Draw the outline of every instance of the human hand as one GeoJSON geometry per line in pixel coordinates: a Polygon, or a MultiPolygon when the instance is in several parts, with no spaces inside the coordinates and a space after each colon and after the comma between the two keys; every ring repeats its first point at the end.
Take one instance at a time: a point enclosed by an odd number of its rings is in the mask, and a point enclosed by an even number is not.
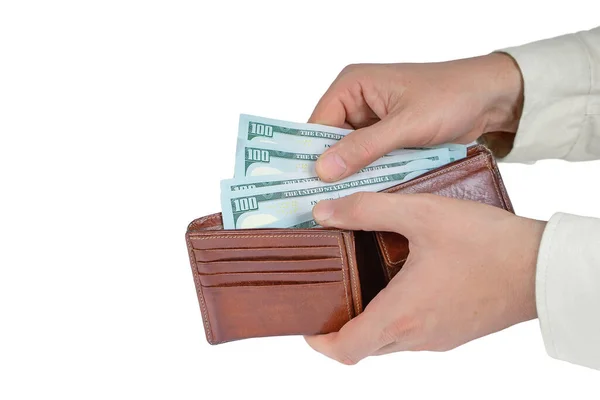
{"type": "Polygon", "coordinates": [[[516,216],[501,209],[471,201],[451,199],[427,194],[412,194],[408,195],[364,192],[339,199],[319,202],[313,210],[314,217],[321,225],[356,230],[401,232],[409,241],[410,253],[405,265],[383,290],[367,305],[364,312],[344,325],[339,332],[323,335],[306,337],[307,343],[317,351],[345,364],[354,364],[368,356],[408,350],[446,351],[480,337],[537,317],[535,298],[535,272],[538,249],[545,223],[516,216]]]}
{"type": "Polygon", "coordinates": [[[392,150],[403,147],[427,146],[451,142],[467,144],[473,141],[484,133],[500,131],[515,132],[517,128],[522,106],[522,79],[518,67],[510,56],[499,52],[480,57],[439,63],[409,64],[369,64],[348,66],[339,75],[318,103],[309,121],[334,126],[357,129],[321,155],[316,164],[317,173],[323,181],[334,181],[349,176],[392,150]]]}

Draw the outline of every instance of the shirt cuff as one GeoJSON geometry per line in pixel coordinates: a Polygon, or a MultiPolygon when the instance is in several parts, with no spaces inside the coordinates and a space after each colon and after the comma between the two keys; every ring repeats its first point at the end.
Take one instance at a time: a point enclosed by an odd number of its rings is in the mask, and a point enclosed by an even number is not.
{"type": "Polygon", "coordinates": [[[522,46],[506,48],[499,51],[510,55],[517,63],[522,73],[524,84],[524,108],[512,151],[500,161],[511,162],[523,162],[554,158],[569,159],[569,155],[577,141],[585,114],[587,100],[591,86],[590,60],[585,44],[575,33],[554,38],[531,43],[522,46]]]}
{"type": "Polygon", "coordinates": [[[542,239],[538,256],[536,276],[536,306],[541,329],[547,353],[554,358],[600,370],[600,219],[557,213],[547,223],[542,239]]]}

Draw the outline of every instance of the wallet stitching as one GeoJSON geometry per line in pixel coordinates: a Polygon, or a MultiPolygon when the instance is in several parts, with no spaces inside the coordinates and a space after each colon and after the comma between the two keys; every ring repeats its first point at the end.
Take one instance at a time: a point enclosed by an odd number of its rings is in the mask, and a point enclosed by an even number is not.
{"type": "MultiPolygon", "coordinates": [[[[358,314],[360,311],[360,305],[358,300],[359,296],[359,295],[357,287],[357,283],[358,281],[355,274],[355,270],[356,270],[353,259],[352,254],[349,255],[350,259],[350,262],[352,279],[351,284],[353,289],[354,295],[355,310],[355,314],[358,314]]],[[[351,249],[351,253],[355,253],[355,250],[353,242],[352,241],[350,245],[351,249]]]]}
{"type": "MultiPolygon", "coordinates": [[[[467,161],[439,171],[430,175],[421,178],[417,178],[410,183],[413,185],[432,178],[449,172],[462,167],[466,165],[470,165],[478,161],[481,156],[482,155],[478,155],[467,161]]],[[[379,232],[377,232],[378,241],[380,242],[384,250],[387,265],[395,266],[406,260],[406,259],[393,262],[390,257],[386,243],[379,232]]],[[[490,169],[489,164],[489,160],[485,156],[485,162],[488,169],[490,169]]],[[[393,192],[387,192],[390,193],[395,193],[393,192]]],[[[502,198],[501,196],[498,197],[502,198]]],[[[493,186],[496,187],[496,185],[493,186]]]]}
{"type": "Polygon", "coordinates": [[[355,269],[352,255],[353,251],[352,251],[350,243],[344,237],[344,241],[346,246],[346,257],[348,258],[350,266],[351,282],[351,286],[353,293],[353,297],[355,310],[355,314],[359,313],[358,295],[357,291],[356,282],[355,269]]]}
{"type": "Polygon", "coordinates": [[[379,233],[377,233],[378,237],[379,237],[382,244],[382,246],[384,250],[386,261],[387,264],[390,265],[395,266],[401,261],[392,262],[389,255],[388,250],[386,243],[379,233]]]}
{"type": "MultiPolygon", "coordinates": [[[[346,276],[344,270],[345,270],[343,257],[341,257],[342,281],[343,279],[344,289],[344,293],[346,301],[346,308],[348,315],[348,321],[352,319],[350,307],[350,302],[348,298],[348,290],[346,280],[346,276]]],[[[341,254],[342,248],[340,239],[340,235],[336,235],[337,237],[338,244],[341,254]]]]}
{"type": "Polygon", "coordinates": [[[203,240],[216,239],[245,238],[281,238],[288,237],[286,238],[307,237],[313,237],[318,238],[327,237],[333,238],[337,237],[333,235],[315,234],[317,235],[307,234],[290,234],[268,235],[240,235],[232,234],[221,236],[215,236],[209,233],[197,233],[196,235],[189,235],[195,239],[203,240]]]}
{"type": "Polygon", "coordinates": [[[188,234],[186,240],[188,247],[188,251],[192,267],[193,275],[197,293],[200,300],[201,311],[203,319],[204,326],[207,333],[209,343],[213,343],[213,334],[211,326],[207,308],[205,302],[202,290],[199,275],[197,269],[195,258],[192,245],[188,234]]]}
{"type": "MultiPolygon", "coordinates": [[[[287,250],[294,249],[292,250],[299,249],[335,249],[338,247],[335,245],[317,245],[313,246],[291,246],[269,247],[269,249],[276,249],[287,250]]],[[[249,251],[253,251],[264,250],[264,247],[228,247],[230,248],[224,247],[226,248],[214,248],[196,249],[194,250],[209,251],[227,251],[232,250],[249,251]]]]}

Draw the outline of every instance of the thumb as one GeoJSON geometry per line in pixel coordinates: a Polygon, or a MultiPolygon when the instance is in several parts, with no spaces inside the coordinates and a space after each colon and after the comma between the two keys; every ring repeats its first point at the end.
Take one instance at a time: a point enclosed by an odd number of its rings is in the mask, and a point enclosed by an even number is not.
{"type": "Polygon", "coordinates": [[[398,117],[389,117],[370,126],[353,131],[321,155],[317,161],[316,168],[317,173],[322,180],[329,182],[345,178],[390,152],[400,147],[414,146],[418,144],[408,135],[404,134],[405,128],[398,117]]]}
{"type": "Polygon", "coordinates": [[[385,321],[385,315],[383,315],[381,310],[372,310],[367,306],[364,312],[348,322],[339,331],[323,335],[305,336],[306,342],[316,351],[343,364],[352,365],[371,355],[381,348],[391,343],[391,340],[387,340],[384,336],[376,334],[383,329],[385,321]]]}
{"type": "Polygon", "coordinates": [[[404,194],[361,192],[334,200],[321,200],[313,209],[313,217],[321,226],[353,230],[378,231],[397,232],[412,240],[425,229],[431,221],[435,221],[435,213],[438,208],[437,203],[444,198],[438,196],[423,194],[404,194]]]}
{"type": "Polygon", "coordinates": [[[415,339],[406,334],[411,331],[411,324],[409,320],[395,321],[395,316],[398,309],[398,302],[393,292],[384,289],[367,305],[362,313],[348,322],[337,332],[322,335],[304,336],[307,343],[316,351],[344,364],[352,365],[371,355],[383,353],[392,349],[396,351],[406,350],[413,347],[415,339]],[[402,333],[402,342],[395,343],[398,333],[402,333]]]}

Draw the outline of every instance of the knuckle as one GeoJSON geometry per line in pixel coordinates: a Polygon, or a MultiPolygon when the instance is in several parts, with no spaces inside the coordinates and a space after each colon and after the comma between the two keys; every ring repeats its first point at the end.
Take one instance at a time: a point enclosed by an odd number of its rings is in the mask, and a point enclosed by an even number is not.
{"type": "Polygon", "coordinates": [[[364,137],[360,138],[362,139],[354,141],[354,150],[358,155],[358,159],[363,160],[370,160],[375,158],[375,151],[376,145],[374,140],[364,137]]]}
{"type": "Polygon", "coordinates": [[[343,77],[350,76],[352,80],[364,80],[370,76],[377,71],[376,66],[372,64],[359,63],[357,64],[350,64],[343,68],[338,77],[343,77]]]}
{"type": "Polygon", "coordinates": [[[352,72],[357,70],[361,66],[358,64],[349,64],[343,68],[340,74],[341,75],[345,75],[352,72]]]}
{"type": "Polygon", "coordinates": [[[367,203],[366,198],[366,192],[359,192],[351,195],[351,204],[349,216],[354,220],[362,220],[365,212],[367,203]]]}
{"type": "Polygon", "coordinates": [[[407,316],[398,318],[388,325],[381,331],[380,338],[380,342],[383,344],[387,344],[402,341],[419,335],[420,329],[420,324],[417,319],[411,316],[407,316]]]}

